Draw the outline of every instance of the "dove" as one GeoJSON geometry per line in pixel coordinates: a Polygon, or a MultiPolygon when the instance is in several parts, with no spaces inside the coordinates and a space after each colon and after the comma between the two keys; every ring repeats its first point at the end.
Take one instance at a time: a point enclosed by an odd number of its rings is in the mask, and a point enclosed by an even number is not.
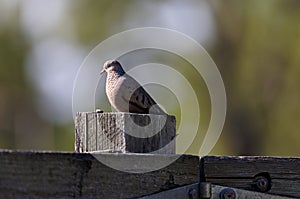
{"type": "Polygon", "coordinates": [[[153,114],[164,115],[166,114],[157,104],[154,100],[140,84],[132,77],[126,73],[119,62],[115,60],[109,60],[104,63],[101,73],[102,74],[106,72],[107,73],[106,82],[106,94],[111,105],[119,112],[126,112],[144,114],[153,114]]]}

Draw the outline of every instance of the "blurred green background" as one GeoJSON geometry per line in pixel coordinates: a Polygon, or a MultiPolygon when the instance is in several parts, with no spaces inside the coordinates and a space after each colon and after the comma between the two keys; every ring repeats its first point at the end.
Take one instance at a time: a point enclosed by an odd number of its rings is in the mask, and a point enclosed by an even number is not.
{"type": "MultiPolygon", "coordinates": [[[[148,26],[163,27],[180,31],[195,39],[206,49],[217,65],[224,80],[228,102],[226,123],[221,136],[211,154],[218,155],[269,155],[300,156],[300,103],[300,0],[271,0],[267,1],[253,0],[229,0],[181,1],[177,0],[151,1],[130,0],[126,1],[94,0],[0,0],[0,148],[15,149],[54,150],[74,151],[74,124],[72,114],[72,89],[76,73],[85,56],[100,42],[112,35],[128,29],[148,26]]],[[[210,109],[205,106],[208,102],[199,103],[204,116],[204,127],[209,121],[210,109]]],[[[201,141],[196,140],[186,153],[197,154],[201,141]]],[[[180,114],[177,107],[173,107],[171,113],[180,114]]],[[[187,79],[194,74],[186,72],[187,79]]]]}

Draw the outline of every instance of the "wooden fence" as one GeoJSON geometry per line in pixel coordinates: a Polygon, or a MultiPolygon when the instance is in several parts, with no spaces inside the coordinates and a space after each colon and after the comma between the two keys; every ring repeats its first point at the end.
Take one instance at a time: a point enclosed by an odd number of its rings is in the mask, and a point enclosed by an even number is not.
{"type": "MultiPolygon", "coordinates": [[[[112,119],[109,126],[99,120],[110,118],[123,118],[127,115],[99,115],[99,113],[77,114],[76,125],[76,152],[53,152],[0,150],[0,199],[13,198],[19,199],[52,198],[81,198],[86,199],[103,198],[162,198],[175,198],[179,197],[186,198],[288,198],[300,198],[300,158],[262,157],[200,156],[171,154],[175,151],[175,147],[172,143],[167,150],[151,153],[130,153],[139,152],[144,149],[148,152],[155,149],[146,146],[155,142],[160,148],[174,141],[175,133],[175,123],[172,117],[167,118],[166,127],[158,125],[162,132],[169,132],[172,136],[160,136],[150,140],[138,142],[140,146],[131,147],[130,144],[137,145],[136,139],[126,139],[127,123],[122,121],[122,128],[115,128],[120,121],[112,119]],[[113,142],[102,148],[101,142],[107,134],[111,136],[104,139],[112,140],[119,140],[123,143],[113,142]],[[166,166],[160,168],[152,169],[156,162],[166,166]],[[251,192],[266,194],[253,197],[248,197],[251,192]],[[224,196],[224,189],[218,186],[232,187],[224,196]],[[119,133],[118,139],[114,138],[112,130],[119,133]],[[236,188],[247,194],[237,196],[240,191],[233,191],[236,188]],[[112,154],[103,151],[114,151],[112,154]],[[186,194],[182,197],[181,193],[186,194]]],[[[155,118],[160,119],[158,116],[150,119],[155,123],[155,118]]]]}

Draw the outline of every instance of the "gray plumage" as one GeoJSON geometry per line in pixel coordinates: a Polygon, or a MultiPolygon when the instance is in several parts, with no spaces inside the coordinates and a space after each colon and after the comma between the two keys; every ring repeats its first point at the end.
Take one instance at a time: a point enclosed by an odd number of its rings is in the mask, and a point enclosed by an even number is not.
{"type": "Polygon", "coordinates": [[[101,74],[104,72],[107,72],[106,85],[106,93],[110,103],[117,111],[121,112],[125,112],[145,114],[166,114],[157,104],[149,94],[145,90],[141,85],[124,71],[121,65],[118,61],[112,60],[108,60],[104,65],[101,74]]]}

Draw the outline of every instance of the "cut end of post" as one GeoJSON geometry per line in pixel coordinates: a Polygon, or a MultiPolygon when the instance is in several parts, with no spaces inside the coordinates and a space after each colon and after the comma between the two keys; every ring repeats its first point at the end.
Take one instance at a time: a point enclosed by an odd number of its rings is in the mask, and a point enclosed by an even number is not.
{"type": "Polygon", "coordinates": [[[100,112],[96,110],[96,112],[79,112],[76,114],[75,125],[75,138],[76,136],[75,149],[76,152],[86,152],[101,151],[105,152],[110,151],[110,152],[137,153],[172,154],[175,154],[176,120],[174,116],[166,115],[143,114],[116,112],[100,112]]]}

